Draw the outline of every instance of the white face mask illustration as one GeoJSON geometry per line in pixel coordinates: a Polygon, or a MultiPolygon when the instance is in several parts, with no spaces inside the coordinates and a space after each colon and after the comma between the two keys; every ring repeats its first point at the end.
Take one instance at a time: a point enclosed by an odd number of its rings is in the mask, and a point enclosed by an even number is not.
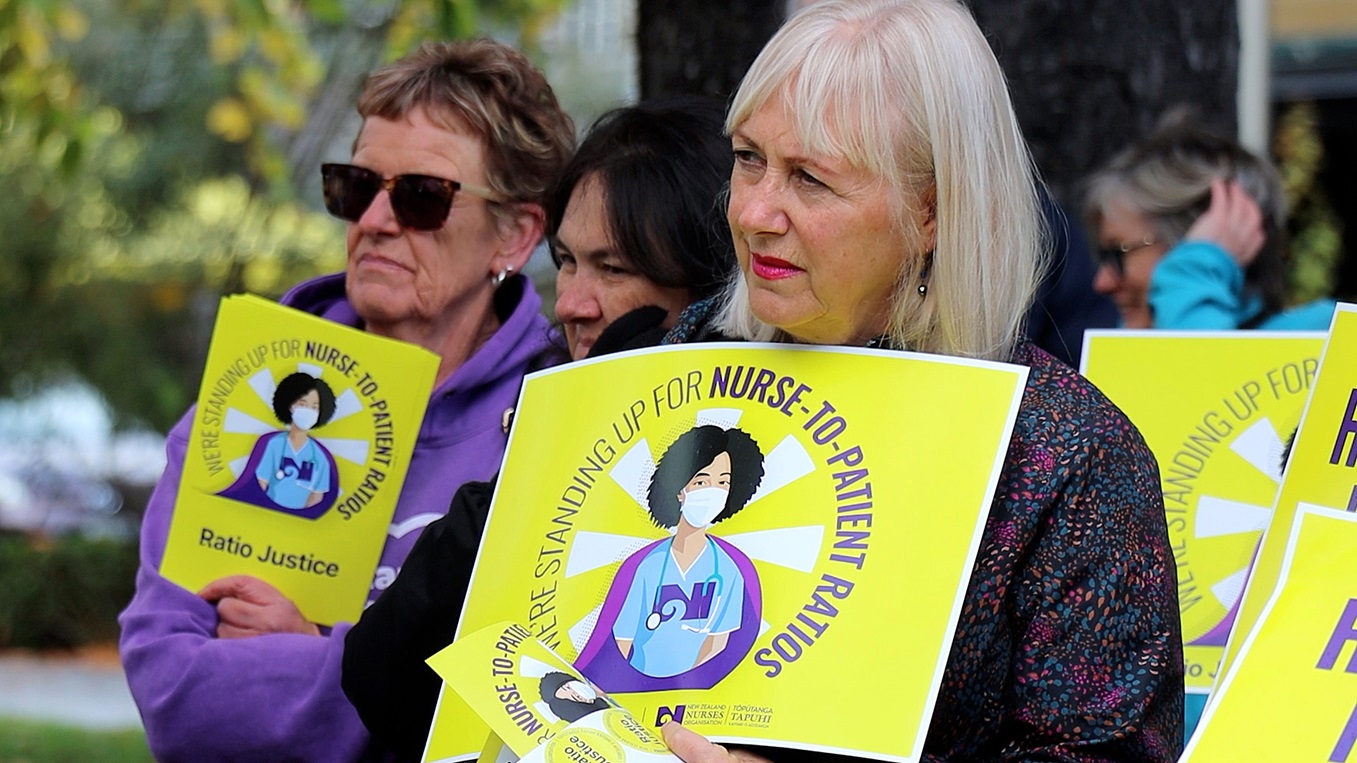
{"type": "Polygon", "coordinates": [[[728,498],[728,491],[718,487],[709,487],[690,490],[682,496],[681,515],[692,527],[701,528],[709,526],[720,512],[724,509],[728,498]]]}
{"type": "Polygon", "coordinates": [[[594,688],[588,684],[580,681],[569,681],[562,687],[567,695],[574,695],[565,697],[576,701],[589,703],[597,699],[598,695],[594,688]]]}
{"type": "Polygon", "coordinates": [[[291,410],[292,424],[303,431],[310,430],[317,423],[319,414],[316,409],[300,406],[291,410]]]}

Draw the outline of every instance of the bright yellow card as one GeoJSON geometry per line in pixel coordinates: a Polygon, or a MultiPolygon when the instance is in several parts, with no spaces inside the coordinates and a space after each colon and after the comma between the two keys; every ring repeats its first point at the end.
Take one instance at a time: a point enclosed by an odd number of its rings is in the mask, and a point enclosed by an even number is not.
{"type": "Polygon", "coordinates": [[[1239,643],[1256,621],[1275,586],[1298,505],[1302,503],[1348,510],[1357,508],[1357,334],[1357,306],[1341,303],[1336,310],[1315,383],[1290,455],[1272,522],[1265,535],[1241,604],[1236,638],[1227,646],[1224,667],[1228,668],[1239,648],[1239,643]]]}
{"type": "Polygon", "coordinates": [[[1314,507],[1297,509],[1290,533],[1280,533],[1289,539],[1272,596],[1241,646],[1181,760],[1196,763],[1251,761],[1306,761],[1339,763],[1357,759],[1352,753],[1357,736],[1357,577],[1353,573],[1353,549],[1357,547],[1357,515],[1314,507]]]}
{"type": "Polygon", "coordinates": [[[1308,332],[1229,332],[1093,331],[1086,334],[1082,372],[1125,412],[1145,438],[1159,464],[1170,537],[1178,569],[1187,691],[1206,694],[1213,684],[1256,549],[1269,520],[1282,474],[1281,453],[1296,426],[1316,372],[1325,334],[1308,332]]]}
{"type": "Polygon", "coordinates": [[[525,760],[584,761],[591,763],[614,763],[675,760],[658,734],[598,690],[571,665],[531,635],[529,629],[517,623],[501,622],[462,637],[427,660],[449,687],[456,691],[489,727],[493,734],[481,759],[496,760],[500,743],[525,760]]]}
{"type": "Polygon", "coordinates": [[[250,295],[223,298],[210,347],[160,574],[192,591],[226,575],[247,574],[267,581],[293,600],[307,619],[325,625],[357,619],[364,604],[401,488],[437,368],[437,358],[423,349],[349,328],[250,295]]]}
{"type": "Polygon", "coordinates": [[[681,760],[668,750],[659,732],[649,728],[625,709],[613,708],[585,716],[569,726],[544,744],[523,757],[520,763],[677,763],[681,760]]]}
{"type": "Polygon", "coordinates": [[[573,722],[589,714],[616,706],[567,662],[535,638],[525,626],[511,622],[501,622],[465,635],[430,658],[428,662],[444,680],[488,725],[490,730],[516,754],[522,756],[545,742],[573,722]]]}
{"type": "MultiPolygon", "coordinates": [[[[851,750],[893,760],[916,760],[1028,371],[1017,366],[892,352],[735,344],[705,344],[643,351],[543,372],[527,380],[460,625],[463,634],[503,620],[519,621],[654,729],[671,718],[719,740],[773,743],[810,749],[851,750]],[[840,691],[845,683],[889,687],[889,696],[861,702],[825,702],[826,691],[840,691]]],[[[455,696],[445,690],[425,754],[427,760],[473,756],[487,733],[455,696]]]]}

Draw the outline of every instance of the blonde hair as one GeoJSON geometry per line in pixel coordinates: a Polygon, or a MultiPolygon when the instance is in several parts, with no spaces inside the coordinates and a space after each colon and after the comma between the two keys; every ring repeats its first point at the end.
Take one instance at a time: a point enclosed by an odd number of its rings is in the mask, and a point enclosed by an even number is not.
{"type": "MultiPolygon", "coordinates": [[[[907,258],[896,278],[887,335],[899,347],[959,356],[1007,360],[1020,334],[1026,311],[1034,293],[1042,260],[1043,228],[1031,158],[1016,121],[1000,67],[969,11],[953,0],[823,0],[796,14],[766,45],[739,86],[726,121],[730,133],[771,99],[779,98],[803,150],[812,155],[839,157],[882,178],[898,201],[897,223],[906,234],[905,205],[936,204],[936,245],[932,256],[907,258]],[[927,295],[920,299],[916,286],[927,282],[927,295]]],[[[744,278],[736,278],[728,288],[717,327],[729,335],[761,342],[788,338],[753,315],[744,278]]]]}
{"type": "Polygon", "coordinates": [[[365,119],[373,116],[391,120],[402,119],[416,108],[424,108],[432,119],[442,120],[449,130],[463,130],[455,121],[460,121],[485,143],[487,184],[506,200],[542,204],[553,180],[574,150],[574,124],[560,106],[544,75],[520,52],[500,42],[483,38],[448,42],[428,42],[409,55],[369,75],[357,102],[357,112],[365,119]]]}

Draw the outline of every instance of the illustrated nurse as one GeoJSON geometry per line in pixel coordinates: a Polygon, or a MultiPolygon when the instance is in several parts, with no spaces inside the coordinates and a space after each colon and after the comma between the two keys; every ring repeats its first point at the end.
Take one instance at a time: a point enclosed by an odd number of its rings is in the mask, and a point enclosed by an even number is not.
{"type": "Polygon", "coordinates": [[[560,672],[552,671],[543,676],[539,685],[540,693],[543,700],[557,717],[569,723],[576,721],[588,714],[615,706],[586,681],[575,676],[560,672]]]}
{"type": "Polygon", "coordinates": [[[764,474],[763,455],[755,441],[742,430],[706,425],[689,430],[675,440],[658,462],[647,495],[649,513],[657,526],[673,530],[675,536],[645,549],[612,631],[618,649],[629,664],[644,675],[659,678],[674,676],[698,667],[726,649],[731,634],[742,626],[746,581],[733,556],[739,550],[708,534],[709,527],[741,511],[755,493],[764,474]]]}
{"type": "Polygon", "coordinates": [[[265,437],[266,445],[254,473],[259,486],[273,502],[284,508],[295,509],[309,508],[320,502],[330,488],[332,459],[321,444],[309,435],[311,430],[327,423],[334,412],[335,402],[333,392],[325,382],[304,372],[287,375],[278,385],[273,396],[273,410],[279,421],[286,425],[286,430],[265,437]]]}

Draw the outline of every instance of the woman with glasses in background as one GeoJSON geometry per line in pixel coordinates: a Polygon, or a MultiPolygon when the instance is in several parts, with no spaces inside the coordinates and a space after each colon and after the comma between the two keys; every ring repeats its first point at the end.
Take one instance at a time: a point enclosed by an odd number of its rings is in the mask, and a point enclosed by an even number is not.
{"type": "MultiPolygon", "coordinates": [[[[1198,330],[1328,330],[1336,302],[1328,298],[1286,309],[1285,204],[1280,176],[1274,166],[1232,140],[1190,125],[1188,112],[1172,112],[1154,133],[1123,150],[1089,179],[1085,210],[1090,230],[1096,233],[1099,243],[1094,289],[1116,301],[1124,328],[1198,330]]],[[[1188,736],[1196,728],[1208,695],[1192,693],[1185,696],[1185,728],[1188,736]]]]}
{"type": "MultiPolygon", "coordinates": [[[[347,222],[347,272],[307,281],[288,292],[282,303],[339,323],[419,345],[442,359],[370,597],[390,584],[424,525],[444,515],[456,486],[495,474],[506,443],[505,413],[515,402],[524,373],[564,358],[529,281],[519,273],[544,234],[546,194],[573,147],[573,127],[542,74],[514,49],[486,39],[427,45],[367,78],[356,108],[363,120],[349,164],[326,165],[322,173],[328,211],[347,222]]],[[[187,447],[192,416],[185,416],[167,437],[168,465],[145,512],[136,595],[122,616],[121,656],[156,759],[353,761],[364,754],[370,737],[339,686],[341,654],[347,623],[324,633],[276,589],[250,576],[234,576],[213,582],[195,595],[158,574],[187,447]]]]}
{"type": "Polygon", "coordinates": [[[1185,111],[1171,114],[1153,134],[1122,151],[1089,179],[1085,208],[1090,230],[1096,234],[1099,245],[1094,290],[1115,300],[1124,328],[1327,330],[1335,302],[1325,299],[1288,309],[1285,303],[1285,202],[1277,169],[1234,141],[1190,125],[1185,111]]]}

